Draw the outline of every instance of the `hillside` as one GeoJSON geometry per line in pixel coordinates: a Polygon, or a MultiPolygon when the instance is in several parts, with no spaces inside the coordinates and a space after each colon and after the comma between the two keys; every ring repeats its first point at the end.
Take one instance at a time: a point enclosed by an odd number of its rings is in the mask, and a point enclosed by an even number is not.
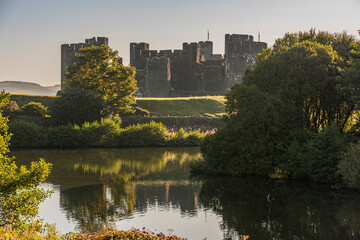
{"type": "Polygon", "coordinates": [[[12,94],[17,94],[38,95],[46,95],[55,96],[56,94],[60,89],[60,85],[50,86],[42,86],[38,84],[34,83],[17,81],[1,81],[0,84],[0,90],[4,90],[12,94]]]}

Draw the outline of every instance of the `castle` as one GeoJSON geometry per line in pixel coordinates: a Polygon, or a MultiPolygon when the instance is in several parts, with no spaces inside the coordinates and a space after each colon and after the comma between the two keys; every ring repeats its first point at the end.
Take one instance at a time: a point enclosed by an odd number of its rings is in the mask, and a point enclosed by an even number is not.
{"type": "MultiPolygon", "coordinates": [[[[256,60],[256,55],[268,46],[263,42],[255,42],[252,35],[229,34],[225,34],[225,53],[223,57],[221,54],[213,54],[213,42],[209,41],[203,41],[196,43],[183,43],[182,50],[150,50],[148,43],[130,43],[130,65],[136,67],[136,78],[139,90],[137,94],[138,97],[169,97],[219,95],[224,95],[235,83],[240,83],[246,68],[253,66],[256,60]]],[[[75,56],[80,48],[92,45],[98,46],[104,44],[108,44],[108,39],[103,37],[94,38],[85,40],[85,43],[73,44],[63,44],[61,47],[61,80],[63,84],[66,79],[65,75],[67,66],[72,65],[76,60],[75,56]]]]}

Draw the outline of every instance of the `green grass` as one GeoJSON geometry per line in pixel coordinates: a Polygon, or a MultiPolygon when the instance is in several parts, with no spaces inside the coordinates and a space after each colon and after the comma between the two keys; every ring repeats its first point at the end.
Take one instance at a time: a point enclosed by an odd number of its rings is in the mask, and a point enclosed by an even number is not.
{"type": "MultiPolygon", "coordinates": [[[[213,96],[209,97],[194,97],[172,98],[136,98],[136,106],[148,110],[152,116],[205,116],[214,117],[223,115],[225,111],[225,100],[223,96],[213,96]]],[[[38,102],[42,103],[46,107],[50,107],[52,100],[56,98],[55,96],[28,95],[12,94],[10,99],[17,102],[20,108],[21,107],[30,102],[38,102]]]]}
{"type": "Polygon", "coordinates": [[[136,101],[138,107],[143,108],[149,111],[152,116],[208,116],[212,117],[219,116],[223,115],[225,111],[225,100],[223,96],[219,96],[215,97],[198,97],[176,98],[137,98],[136,101]]]}

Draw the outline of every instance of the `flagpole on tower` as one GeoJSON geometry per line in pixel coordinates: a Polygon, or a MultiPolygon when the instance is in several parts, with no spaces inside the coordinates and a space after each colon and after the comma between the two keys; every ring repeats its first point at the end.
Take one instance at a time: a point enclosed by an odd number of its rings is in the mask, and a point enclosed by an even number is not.
{"type": "Polygon", "coordinates": [[[209,28],[207,31],[207,39],[209,42],[209,28]]]}

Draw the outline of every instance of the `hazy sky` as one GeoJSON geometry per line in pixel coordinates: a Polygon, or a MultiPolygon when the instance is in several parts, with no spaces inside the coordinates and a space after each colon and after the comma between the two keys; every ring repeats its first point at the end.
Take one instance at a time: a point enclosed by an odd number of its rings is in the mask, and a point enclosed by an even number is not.
{"type": "Polygon", "coordinates": [[[60,84],[60,45],[64,43],[72,43],[83,42],[85,38],[90,38],[94,36],[105,36],[109,38],[109,44],[113,49],[117,50],[127,66],[129,59],[129,42],[148,42],[151,49],[181,49],[183,42],[199,41],[206,40],[208,28],[210,32],[210,38],[214,43],[214,52],[224,54],[224,35],[228,33],[233,34],[252,34],[257,41],[258,30],[261,34],[261,40],[271,45],[277,38],[281,37],[287,32],[307,31],[311,28],[333,32],[339,32],[346,31],[350,34],[357,35],[357,31],[360,27],[360,0],[305,0],[299,1],[289,0],[156,0],[32,0],[0,0],[0,81],[9,80],[34,82],[44,86],[60,84]]]}

